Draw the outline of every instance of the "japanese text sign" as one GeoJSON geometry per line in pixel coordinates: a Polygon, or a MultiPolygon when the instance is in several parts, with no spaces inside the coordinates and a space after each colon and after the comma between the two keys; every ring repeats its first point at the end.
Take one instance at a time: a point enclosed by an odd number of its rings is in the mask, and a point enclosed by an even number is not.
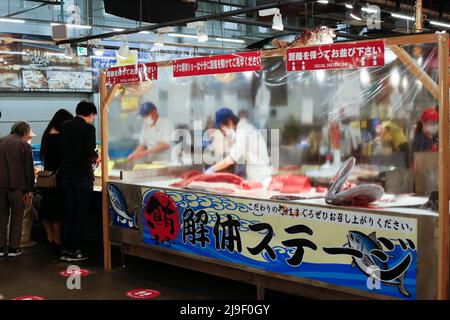
{"type": "Polygon", "coordinates": [[[217,195],[158,189],[142,187],[142,234],[144,243],[190,254],[220,260],[299,278],[305,281],[317,281],[372,293],[406,299],[416,299],[417,231],[417,219],[398,216],[392,216],[344,209],[236,198],[217,195]]]}
{"type": "Polygon", "coordinates": [[[156,80],[157,78],[157,63],[146,63],[144,64],[133,65],[117,67],[110,68],[106,70],[107,76],[107,84],[115,84],[132,83],[145,81],[156,80]]]}
{"type": "Polygon", "coordinates": [[[345,43],[297,48],[289,48],[286,50],[287,62],[287,71],[302,71],[326,69],[354,68],[367,67],[376,67],[384,65],[384,41],[366,41],[368,42],[349,43],[345,43]]]}
{"type": "Polygon", "coordinates": [[[244,52],[242,53],[238,53],[206,57],[183,59],[174,61],[173,70],[173,76],[176,77],[215,74],[251,71],[258,71],[262,69],[260,52],[244,52]]]}

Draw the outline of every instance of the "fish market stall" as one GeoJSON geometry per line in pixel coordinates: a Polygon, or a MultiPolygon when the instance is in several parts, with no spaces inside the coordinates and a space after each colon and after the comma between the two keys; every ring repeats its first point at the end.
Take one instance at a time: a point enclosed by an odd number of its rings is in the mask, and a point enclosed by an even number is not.
{"type": "Polygon", "coordinates": [[[443,299],[448,298],[448,207],[449,193],[447,184],[449,153],[448,110],[448,58],[448,34],[431,34],[303,47],[291,47],[218,56],[168,57],[167,61],[102,70],[100,77],[101,94],[104,260],[106,271],[111,269],[110,244],[118,244],[123,254],[138,256],[256,285],[257,298],[263,298],[265,288],[321,299],[443,299]],[[429,130],[422,114],[434,115],[439,126],[437,149],[419,150],[413,141],[420,130],[429,130]],[[243,148],[242,159],[234,156],[244,140],[242,132],[256,133],[243,148]],[[253,163],[251,153],[261,142],[265,146],[253,163]],[[261,169],[266,158],[270,160],[270,171],[261,169]],[[425,166],[423,158],[434,159],[434,165],[425,166]],[[170,127],[170,140],[165,130],[170,127]]]}

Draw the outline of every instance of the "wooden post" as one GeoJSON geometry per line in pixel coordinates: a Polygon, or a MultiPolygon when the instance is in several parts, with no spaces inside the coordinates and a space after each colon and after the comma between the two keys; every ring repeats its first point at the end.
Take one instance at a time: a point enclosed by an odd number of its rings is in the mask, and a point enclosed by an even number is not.
{"type": "Polygon", "coordinates": [[[449,298],[449,206],[449,199],[450,201],[448,178],[450,173],[449,169],[450,153],[449,120],[449,97],[448,76],[449,38],[448,34],[440,34],[438,38],[439,56],[439,88],[440,92],[439,107],[439,200],[439,229],[438,282],[438,299],[445,300],[449,298]]]}
{"type": "Polygon", "coordinates": [[[439,96],[440,94],[438,85],[426,72],[421,69],[411,57],[404,49],[397,45],[389,45],[390,49],[394,52],[399,59],[407,68],[423,85],[433,96],[437,100],[439,100],[439,96]]]}
{"type": "Polygon", "coordinates": [[[422,32],[423,22],[423,11],[422,0],[416,0],[415,11],[415,32],[418,33],[422,32]]]}
{"type": "Polygon", "coordinates": [[[111,271],[111,253],[109,231],[109,209],[107,187],[107,183],[109,174],[108,169],[108,148],[107,125],[107,103],[106,75],[103,69],[100,73],[100,98],[101,120],[101,149],[102,161],[101,165],[102,171],[102,211],[103,233],[104,266],[105,271],[111,271]]]}

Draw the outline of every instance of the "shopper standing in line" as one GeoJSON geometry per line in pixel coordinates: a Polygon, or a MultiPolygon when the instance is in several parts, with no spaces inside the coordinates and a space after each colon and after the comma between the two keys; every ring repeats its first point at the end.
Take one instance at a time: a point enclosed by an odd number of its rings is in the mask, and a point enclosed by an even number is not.
{"type": "MultiPolygon", "coordinates": [[[[42,190],[42,199],[39,211],[39,217],[46,231],[47,237],[47,247],[51,247],[55,253],[60,254],[61,238],[61,222],[63,218],[64,206],[63,199],[64,195],[58,183],[57,188],[53,189],[48,188],[42,190]]],[[[59,172],[62,163],[61,140],[60,132],[63,124],[68,121],[73,120],[73,114],[64,109],[59,109],[54,115],[43,134],[41,143],[40,158],[43,162],[45,171],[53,171],[59,178],[59,172]]]]}
{"type": "Polygon", "coordinates": [[[10,135],[0,138],[0,239],[0,257],[6,256],[17,256],[21,254],[20,245],[22,230],[22,224],[24,212],[24,204],[29,201],[29,193],[33,191],[34,187],[34,165],[31,145],[27,142],[31,140],[32,131],[28,123],[24,122],[17,122],[12,126],[10,135]],[[8,221],[11,214],[11,218],[9,232],[9,242],[7,236],[8,221]]]}
{"type": "Polygon", "coordinates": [[[85,219],[90,208],[90,202],[93,191],[94,176],[93,172],[96,166],[100,164],[100,159],[96,151],[96,139],[95,128],[92,124],[97,114],[97,108],[92,102],[82,101],[77,105],[76,112],[76,117],[72,120],[67,122],[62,125],[61,134],[61,141],[62,163],[60,174],[61,187],[64,195],[64,215],[62,224],[61,245],[61,254],[60,259],[67,261],[78,261],[87,259],[87,257],[81,250],[81,240],[84,227],[85,219]]]}

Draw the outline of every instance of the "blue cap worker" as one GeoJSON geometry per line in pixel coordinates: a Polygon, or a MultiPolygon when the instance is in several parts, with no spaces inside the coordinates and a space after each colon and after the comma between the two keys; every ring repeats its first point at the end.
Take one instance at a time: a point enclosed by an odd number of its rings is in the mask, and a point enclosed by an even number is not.
{"type": "Polygon", "coordinates": [[[226,158],[207,169],[204,173],[213,173],[224,169],[233,164],[244,164],[248,180],[258,181],[262,182],[271,176],[272,172],[270,165],[270,160],[268,154],[266,141],[261,133],[251,124],[247,121],[242,121],[229,108],[223,108],[216,111],[214,128],[221,130],[226,137],[234,141],[229,154],[226,158]]]}
{"type": "Polygon", "coordinates": [[[128,160],[131,161],[140,159],[144,159],[147,161],[170,161],[171,153],[170,151],[171,139],[174,129],[173,124],[166,118],[160,116],[154,103],[150,102],[145,102],[141,104],[138,115],[142,118],[144,123],[142,127],[139,146],[135,150],[135,151],[128,156],[128,160]]]}

